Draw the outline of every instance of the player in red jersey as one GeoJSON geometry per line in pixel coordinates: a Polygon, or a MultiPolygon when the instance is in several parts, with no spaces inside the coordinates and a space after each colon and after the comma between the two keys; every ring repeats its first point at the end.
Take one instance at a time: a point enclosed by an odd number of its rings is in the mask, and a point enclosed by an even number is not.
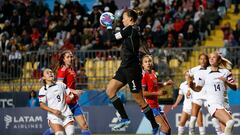
{"type": "MultiPolygon", "coordinates": [[[[57,81],[65,83],[71,90],[75,90],[76,88],[75,79],[76,81],[76,73],[72,67],[72,62],[73,64],[74,57],[72,52],[68,50],[65,50],[60,56],[59,60],[59,64],[56,70],[57,70],[57,81]]],[[[83,135],[91,135],[91,133],[89,129],[88,124],[84,115],[83,114],[82,110],[78,103],[79,95],[84,91],[78,90],[74,93],[78,93],[79,94],[74,94],[74,98],[70,100],[68,99],[70,98],[66,97],[66,101],[68,105],[71,110],[76,121],[80,127],[82,134],[83,135]]],[[[45,131],[44,135],[51,135],[50,130],[46,131],[45,131]]]]}
{"type": "Polygon", "coordinates": [[[145,55],[142,59],[143,75],[142,82],[143,94],[147,102],[152,109],[155,117],[156,122],[160,125],[161,125],[160,130],[160,135],[167,135],[171,134],[171,130],[170,125],[168,121],[166,116],[159,106],[158,100],[158,96],[164,95],[165,94],[163,91],[159,90],[159,87],[163,87],[167,85],[172,85],[174,81],[170,80],[166,81],[168,82],[160,83],[158,82],[156,74],[154,70],[152,70],[153,65],[153,61],[151,56],[149,55],[145,55]]]}
{"type": "MultiPolygon", "coordinates": [[[[76,83],[75,85],[76,76],[76,72],[73,70],[72,65],[74,58],[73,54],[71,51],[67,50],[60,55],[59,62],[59,66],[57,70],[57,81],[59,81],[63,82],[71,89],[76,89],[76,83]]],[[[79,96],[75,94],[73,99],[68,103],[69,107],[71,110],[77,123],[78,123],[82,132],[82,135],[91,135],[85,116],[84,116],[81,108],[78,103],[79,96]]],[[[79,91],[80,94],[83,91],[79,91]]]]}

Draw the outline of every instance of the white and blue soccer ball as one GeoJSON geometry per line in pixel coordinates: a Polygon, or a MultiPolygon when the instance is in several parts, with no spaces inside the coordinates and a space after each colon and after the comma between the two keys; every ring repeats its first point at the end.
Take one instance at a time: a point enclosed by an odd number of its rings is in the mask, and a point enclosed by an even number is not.
{"type": "Polygon", "coordinates": [[[101,14],[100,19],[101,20],[99,20],[101,25],[105,27],[109,26],[110,24],[111,26],[114,21],[114,17],[115,18],[113,14],[110,12],[105,12],[101,14]]]}

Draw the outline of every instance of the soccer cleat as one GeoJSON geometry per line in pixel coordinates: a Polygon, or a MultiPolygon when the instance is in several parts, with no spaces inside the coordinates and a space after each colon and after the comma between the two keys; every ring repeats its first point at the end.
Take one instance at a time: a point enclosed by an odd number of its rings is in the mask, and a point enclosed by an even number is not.
{"type": "Polygon", "coordinates": [[[116,130],[119,129],[120,129],[129,125],[130,124],[130,120],[128,119],[123,119],[112,128],[116,130]]]}
{"type": "Polygon", "coordinates": [[[160,135],[160,133],[159,126],[153,129],[153,135],[160,135]]]}

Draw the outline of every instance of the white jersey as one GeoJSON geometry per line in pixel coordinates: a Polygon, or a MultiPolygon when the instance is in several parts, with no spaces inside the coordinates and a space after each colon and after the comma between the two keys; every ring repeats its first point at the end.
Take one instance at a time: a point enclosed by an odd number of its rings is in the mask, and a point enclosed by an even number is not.
{"type": "Polygon", "coordinates": [[[222,77],[223,77],[227,80],[231,82],[234,82],[234,80],[230,71],[226,69],[219,69],[216,71],[211,71],[211,69],[209,68],[204,72],[203,72],[199,79],[196,81],[196,85],[200,86],[204,86],[206,91],[206,96],[208,104],[222,104],[224,103],[225,95],[226,94],[224,94],[227,89],[225,84],[226,83],[221,80],[217,78],[222,77]]]}
{"type": "Polygon", "coordinates": [[[190,90],[191,94],[193,92],[191,88],[190,89],[187,83],[187,81],[186,81],[182,83],[181,82],[179,89],[179,95],[184,95],[184,99],[183,106],[188,107],[192,108],[191,107],[191,103],[192,97],[193,96],[187,97],[186,93],[187,95],[188,90],[190,90]]]}
{"type": "MultiPolygon", "coordinates": [[[[199,64],[199,66],[194,67],[189,70],[189,75],[194,77],[194,80],[192,81],[196,82],[196,79],[197,81],[200,75],[201,77],[202,72],[206,71],[208,69],[202,68],[199,64]]],[[[200,99],[205,100],[205,96],[206,92],[204,88],[199,92],[197,92],[193,91],[192,94],[192,99],[194,100],[198,100],[200,99]]]]}
{"type": "MultiPolygon", "coordinates": [[[[39,101],[44,103],[50,108],[55,109],[61,111],[62,115],[66,117],[70,115],[72,115],[72,113],[65,101],[65,97],[64,99],[65,94],[69,94],[70,93],[70,89],[68,88],[67,87],[64,83],[60,82],[56,82],[55,84],[49,86],[47,85],[42,87],[39,92],[39,101]]],[[[48,119],[52,117],[55,117],[55,115],[49,112],[48,113],[48,119]]]]}

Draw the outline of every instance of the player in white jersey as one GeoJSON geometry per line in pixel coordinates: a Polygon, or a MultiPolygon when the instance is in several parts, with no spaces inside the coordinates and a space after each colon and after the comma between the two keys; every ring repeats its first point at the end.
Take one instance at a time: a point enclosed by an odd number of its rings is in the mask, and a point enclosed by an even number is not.
{"type": "MultiPolygon", "coordinates": [[[[203,105],[205,100],[204,96],[205,92],[203,89],[201,92],[193,92],[191,93],[192,97],[192,104],[191,115],[189,125],[189,135],[194,135],[195,124],[197,119],[197,117],[201,117],[198,119],[200,135],[205,135],[205,128],[203,124],[203,119],[202,112],[200,110],[202,106],[203,105]],[[200,111],[200,115],[199,113],[200,111]]],[[[202,72],[206,70],[209,65],[208,58],[209,57],[205,54],[203,53],[199,55],[199,63],[200,65],[193,68],[189,70],[189,74],[191,77],[192,75],[194,79],[198,78],[198,77],[201,73],[202,72]]]]}
{"type": "MultiPolygon", "coordinates": [[[[184,133],[184,127],[187,121],[191,115],[192,105],[192,95],[189,95],[189,92],[192,93],[194,92],[189,87],[187,81],[186,81],[182,83],[181,82],[179,89],[179,94],[176,101],[172,107],[172,109],[176,108],[181,101],[184,96],[184,98],[183,107],[181,116],[178,128],[178,135],[183,135],[184,133]]],[[[187,80],[188,75],[189,77],[189,72],[187,72],[189,71],[185,72],[185,80],[187,80]]],[[[201,115],[203,114],[199,112],[199,114],[198,112],[198,119],[202,118],[199,115],[201,115]]],[[[199,120],[198,121],[198,125],[200,125],[201,120],[199,120]]]]}
{"type": "Polygon", "coordinates": [[[68,96],[72,98],[74,97],[71,91],[70,90],[64,83],[60,82],[55,82],[54,79],[54,75],[51,69],[45,69],[43,72],[42,81],[43,79],[44,86],[40,89],[39,93],[39,97],[40,105],[41,109],[45,110],[48,112],[47,117],[49,124],[50,127],[54,130],[55,134],[56,135],[64,135],[66,132],[66,135],[73,135],[74,133],[74,123],[73,115],[71,111],[66,103],[65,98],[65,96],[68,96]]]}
{"type": "Polygon", "coordinates": [[[235,90],[237,89],[236,84],[232,76],[231,72],[227,69],[230,65],[231,63],[225,59],[224,59],[217,53],[211,53],[209,57],[209,62],[211,66],[211,67],[202,73],[198,80],[196,80],[193,84],[193,80],[190,76],[188,81],[189,83],[191,88],[196,91],[200,91],[204,87],[206,90],[206,97],[208,110],[211,115],[219,120],[219,122],[226,126],[224,132],[225,135],[232,135],[232,129],[234,125],[234,121],[231,116],[229,112],[225,109],[224,100],[225,99],[224,95],[224,91],[228,90],[227,89],[226,86],[230,87],[231,89],[235,90]]]}

